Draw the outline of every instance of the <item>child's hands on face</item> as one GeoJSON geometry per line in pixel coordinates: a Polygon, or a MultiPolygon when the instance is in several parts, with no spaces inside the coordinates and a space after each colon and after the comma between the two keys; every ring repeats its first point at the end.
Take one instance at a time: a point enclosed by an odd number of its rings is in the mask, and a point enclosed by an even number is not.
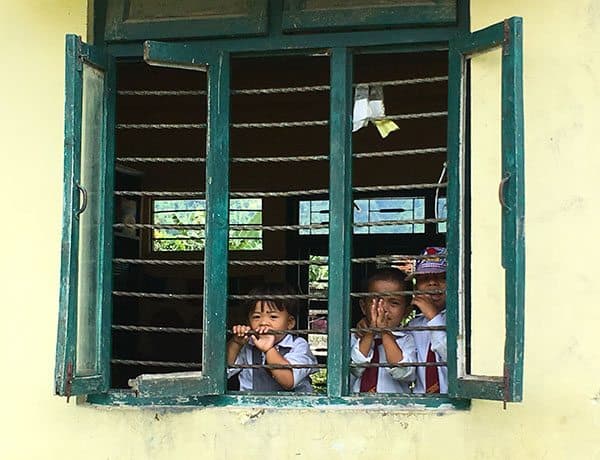
{"type": "Polygon", "coordinates": [[[392,321],[388,313],[384,307],[384,299],[378,298],[372,301],[370,309],[370,322],[371,326],[379,328],[386,328],[392,326],[392,321]]]}
{"type": "Polygon", "coordinates": [[[236,325],[232,327],[233,337],[233,341],[238,344],[242,346],[246,344],[248,340],[248,336],[247,333],[252,329],[248,326],[244,325],[236,325]]]}
{"type": "MultiPolygon", "coordinates": [[[[356,326],[357,329],[365,329],[369,327],[369,321],[367,317],[362,317],[358,322],[356,326]]],[[[355,333],[357,337],[362,338],[368,332],[364,331],[356,331],[355,333]]]]}
{"type": "Polygon", "coordinates": [[[259,335],[255,336],[253,341],[255,346],[262,352],[266,352],[271,349],[275,345],[276,337],[274,334],[267,334],[271,329],[267,326],[261,326],[256,329],[256,331],[259,335]]]}
{"type": "Polygon", "coordinates": [[[433,300],[431,296],[427,294],[418,294],[413,296],[412,305],[416,306],[425,316],[429,317],[429,316],[433,317],[437,313],[437,309],[433,300]]]}

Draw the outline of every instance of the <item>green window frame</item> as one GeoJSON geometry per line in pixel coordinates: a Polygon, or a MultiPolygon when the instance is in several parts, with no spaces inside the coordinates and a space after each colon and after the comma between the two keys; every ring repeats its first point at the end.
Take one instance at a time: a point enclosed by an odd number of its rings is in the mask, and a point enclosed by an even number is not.
{"type": "Polygon", "coordinates": [[[70,35],[66,39],[65,108],[65,140],[64,165],[65,169],[60,289],[55,388],[57,394],[67,396],[107,391],[109,387],[111,292],[112,216],[113,162],[114,140],[113,130],[116,81],[114,59],[96,47],[84,44],[78,36],[70,35]],[[84,360],[94,367],[77,365],[84,360]],[[94,255],[98,255],[95,261],[84,260],[94,255]],[[90,175],[97,175],[97,181],[92,180],[90,175]],[[93,170],[90,164],[97,160],[93,170]],[[83,238],[89,245],[81,244],[83,238]]]}
{"type": "Polygon", "coordinates": [[[166,8],[164,2],[155,2],[153,6],[142,0],[96,0],[96,9],[100,12],[101,22],[105,27],[103,33],[106,41],[177,38],[263,35],[267,33],[268,7],[268,0],[230,0],[226,2],[215,0],[200,2],[193,0],[173,2],[166,8]]]}
{"type": "Polygon", "coordinates": [[[514,17],[479,31],[456,38],[449,43],[449,59],[448,169],[449,173],[447,242],[448,246],[448,291],[457,294],[448,297],[447,319],[448,335],[456,339],[448,341],[449,394],[472,398],[512,401],[522,401],[524,326],[525,269],[524,200],[524,141],[522,57],[522,18],[514,17]],[[464,278],[469,265],[466,236],[468,224],[463,210],[469,205],[464,189],[467,181],[465,163],[467,155],[465,135],[467,71],[467,61],[472,55],[502,47],[501,82],[501,130],[502,174],[499,191],[502,216],[502,266],[505,271],[505,315],[504,372],[502,376],[476,376],[469,373],[467,362],[466,297],[457,293],[463,292],[464,278]]]}
{"type": "MultiPolygon", "coordinates": [[[[258,39],[177,42],[144,42],[144,59],[148,64],[208,71],[208,115],[206,200],[207,204],[204,301],[203,370],[199,372],[141,375],[131,383],[136,392],[109,391],[110,302],[110,262],[112,254],[109,225],[105,223],[102,240],[102,282],[98,294],[103,300],[94,306],[99,319],[97,336],[103,339],[97,356],[103,384],[97,386],[78,384],[76,375],[67,391],[67,364],[76,354],[77,299],[74,295],[76,275],[71,266],[77,262],[77,227],[74,223],[79,204],[73,183],[78,171],[73,164],[78,157],[77,138],[70,134],[81,118],[78,96],[68,96],[78,81],[77,66],[81,56],[80,49],[98,52],[71,35],[67,39],[67,99],[65,167],[65,228],[63,234],[63,261],[56,385],[58,394],[87,394],[90,402],[105,404],[177,404],[202,405],[257,404],[281,406],[324,406],[334,404],[365,405],[378,404],[438,407],[443,404],[459,408],[469,407],[469,398],[520,400],[522,391],[524,290],[522,52],[522,23],[520,18],[512,18],[479,32],[450,34],[437,29],[416,37],[413,31],[360,32],[258,39]],[[226,394],[225,336],[227,293],[229,198],[230,57],[237,54],[303,53],[328,49],[330,56],[330,216],[329,243],[329,324],[336,324],[329,330],[327,396],[290,397],[279,393],[271,396],[226,394]],[[448,240],[450,270],[448,274],[448,361],[450,388],[448,396],[350,396],[348,385],[350,326],[349,322],[352,221],[352,66],[354,53],[377,49],[416,49],[415,40],[421,40],[423,49],[437,49],[444,41],[449,50],[448,168],[451,185],[448,191],[448,240]],[[461,226],[464,198],[460,190],[464,172],[461,165],[465,154],[462,125],[464,119],[465,55],[493,46],[503,46],[503,170],[510,175],[504,188],[506,207],[502,210],[503,233],[503,265],[506,271],[507,289],[506,306],[507,328],[505,351],[506,376],[479,380],[466,375],[459,366],[461,330],[459,284],[465,269],[464,230],[461,226]]],[[[105,171],[111,171],[114,152],[114,68],[109,66],[106,75],[104,117],[106,124],[104,151],[105,171]]],[[[107,172],[102,191],[105,217],[112,217],[112,179],[107,172]]],[[[116,45],[109,50],[121,56],[131,55],[132,47],[116,45]]]]}
{"type": "Polygon", "coordinates": [[[457,23],[457,0],[433,0],[412,5],[408,2],[390,1],[386,4],[375,5],[367,0],[357,0],[347,1],[332,0],[328,1],[284,0],[282,25],[284,30],[288,32],[300,32],[308,30],[374,28],[408,26],[418,24],[446,25],[457,23]]]}

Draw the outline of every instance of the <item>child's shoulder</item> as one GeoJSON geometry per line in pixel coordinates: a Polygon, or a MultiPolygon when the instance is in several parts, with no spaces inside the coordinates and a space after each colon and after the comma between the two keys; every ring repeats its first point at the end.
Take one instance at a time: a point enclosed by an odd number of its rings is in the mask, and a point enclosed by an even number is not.
{"type": "Polygon", "coordinates": [[[290,336],[295,346],[296,345],[302,345],[309,346],[308,341],[304,338],[299,336],[291,335],[290,336]]]}
{"type": "Polygon", "coordinates": [[[279,342],[278,346],[285,346],[292,347],[308,345],[308,344],[307,340],[302,337],[295,335],[290,334],[286,334],[283,339],[279,342]]]}
{"type": "Polygon", "coordinates": [[[421,313],[418,313],[408,324],[409,327],[414,326],[419,326],[424,324],[428,321],[426,317],[421,313]]]}

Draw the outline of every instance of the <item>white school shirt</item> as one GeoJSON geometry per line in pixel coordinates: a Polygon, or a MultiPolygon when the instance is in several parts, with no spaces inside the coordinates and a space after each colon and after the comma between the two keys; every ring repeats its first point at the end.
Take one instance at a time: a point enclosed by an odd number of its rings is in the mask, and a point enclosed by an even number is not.
{"type": "MultiPolygon", "coordinates": [[[[290,351],[283,357],[291,364],[317,364],[317,361],[311,351],[308,343],[305,339],[286,334],[282,340],[275,345],[278,352],[280,346],[289,347],[290,351]]],[[[317,368],[296,368],[292,369],[294,380],[293,390],[296,392],[312,392],[311,380],[308,378],[309,374],[317,372],[317,368]]],[[[248,369],[230,368],[227,372],[227,377],[230,378],[234,375],[239,374],[240,391],[253,391],[253,369],[248,369]]],[[[241,349],[236,359],[235,364],[253,364],[253,338],[251,337],[247,343],[241,349]]],[[[265,364],[265,354],[262,352],[262,364],[265,364]]]]}
{"type": "MultiPolygon", "coordinates": [[[[409,383],[415,381],[415,367],[397,367],[393,368],[379,367],[378,373],[376,393],[410,393],[409,383]]],[[[396,342],[403,354],[403,359],[398,363],[405,363],[416,362],[417,356],[414,338],[409,334],[399,331],[395,331],[391,333],[396,336],[396,342]]],[[[364,357],[359,348],[359,338],[354,334],[351,335],[351,357],[352,363],[359,364],[370,363],[373,357],[374,347],[374,340],[368,355],[364,357]]],[[[360,392],[361,377],[367,368],[350,367],[351,375],[350,386],[353,392],[360,392]]],[[[386,356],[385,350],[383,345],[379,345],[379,363],[388,363],[386,356]]]]}
{"type": "MultiPolygon", "coordinates": [[[[438,362],[447,362],[447,336],[446,331],[410,331],[413,337],[416,345],[418,362],[427,362],[427,356],[430,344],[438,362]]],[[[409,322],[409,327],[420,326],[446,326],[446,310],[444,309],[433,318],[429,320],[422,314],[417,315],[414,319],[409,322]]],[[[417,368],[417,378],[413,393],[425,393],[426,368],[421,366],[417,368]]],[[[440,389],[440,393],[448,393],[448,372],[446,366],[437,367],[440,389]]]]}

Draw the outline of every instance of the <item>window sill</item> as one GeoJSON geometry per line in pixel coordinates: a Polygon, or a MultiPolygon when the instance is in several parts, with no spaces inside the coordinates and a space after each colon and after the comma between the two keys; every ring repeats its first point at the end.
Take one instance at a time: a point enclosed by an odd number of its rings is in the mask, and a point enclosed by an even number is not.
{"type": "Polygon", "coordinates": [[[291,409],[301,409],[312,408],[323,410],[327,408],[373,410],[432,411],[465,410],[470,409],[471,401],[467,399],[460,399],[443,396],[389,396],[385,395],[365,396],[350,396],[338,398],[332,398],[322,395],[290,396],[281,394],[265,395],[231,394],[216,396],[197,396],[170,398],[154,398],[136,397],[133,392],[125,390],[113,390],[107,393],[87,396],[87,402],[95,405],[153,407],[157,406],[178,408],[205,407],[257,407],[291,409]]]}

